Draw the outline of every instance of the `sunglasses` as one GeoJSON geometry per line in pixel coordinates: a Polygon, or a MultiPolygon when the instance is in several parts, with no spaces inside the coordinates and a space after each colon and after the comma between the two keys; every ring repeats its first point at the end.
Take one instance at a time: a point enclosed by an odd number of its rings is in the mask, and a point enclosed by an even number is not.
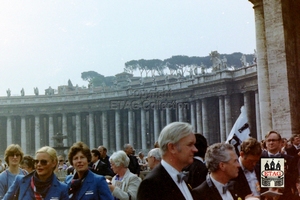
{"type": "Polygon", "coordinates": [[[64,162],[64,160],[59,160],[59,162],[64,162]]]}
{"type": "Polygon", "coordinates": [[[46,160],[34,160],[34,163],[37,165],[39,163],[43,166],[47,165],[48,163],[48,161],[46,160]]]}
{"type": "Polygon", "coordinates": [[[21,156],[21,154],[9,154],[9,156],[14,157],[16,156],[17,157],[21,156]]]}

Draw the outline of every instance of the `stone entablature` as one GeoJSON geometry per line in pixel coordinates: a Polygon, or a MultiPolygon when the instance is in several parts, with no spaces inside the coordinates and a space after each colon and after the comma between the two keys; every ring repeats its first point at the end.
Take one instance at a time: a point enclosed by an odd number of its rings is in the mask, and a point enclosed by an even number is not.
{"type": "MultiPolygon", "coordinates": [[[[30,105],[37,107],[44,106],[48,107],[55,104],[55,106],[59,105],[69,107],[76,104],[81,105],[85,103],[91,103],[96,100],[101,102],[109,99],[128,98],[135,98],[130,96],[129,96],[126,88],[122,89],[115,89],[108,91],[99,91],[95,88],[92,94],[89,89],[83,90],[79,93],[69,93],[65,95],[56,94],[51,96],[45,95],[34,96],[36,95],[18,96],[0,97],[0,115],[7,115],[6,108],[12,109],[11,107],[17,106],[24,107],[21,109],[25,109],[30,105]]],[[[233,70],[234,71],[225,70],[202,75],[195,76],[193,79],[183,80],[179,82],[161,84],[154,86],[142,87],[139,85],[132,85],[133,89],[151,91],[154,87],[156,91],[168,90],[172,90],[173,95],[177,96],[176,94],[183,90],[183,92],[187,92],[191,88],[194,90],[200,89],[206,91],[198,92],[198,94],[208,94],[205,96],[214,96],[218,93],[220,88],[224,87],[223,83],[234,83],[234,85],[238,85],[239,80],[244,84],[248,78],[256,80],[256,65],[246,67],[233,70]]],[[[257,88],[257,84],[256,82],[246,87],[252,87],[251,91],[257,88]]],[[[238,90],[243,88],[232,88],[238,90]]]]}
{"type": "Polygon", "coordinates": [[[260,136],[260,126],[255,127],[258,116],[253,113],[258,107],[257,94],[257,80],[256,65],[230,71],[226,70],[190,77],[184,77],[179,80],[171,76],[167,84],[162,77],[157,77],[157,85],[148,84],[145,78],[145,84],[141,85],[134,80],[126,88],[112,88],[98,92],[96,87],[92,92],[88,88],[85,92],[84,89],[71,93],[62,94],[3,97],[0,98],[0,135],[3,139],[0,143],[0,150],[4,150],[7,145],[13,143],[20,143],[25,153],[32,153],[44,145],[56,146],[53,140],[54,135],[58,133],[65,135],[64,146],[69,146],[78,140],[86,143],[92,148],[102,144],[112,151],[121,150],[124,143],[132,143],[137,150],[148,150],[157,139],[161,129],[167,124],[173,121],[185,121],[191,123],[195,131],[203,133],[210,143],[224,141],[239,113],[240,107],[244,105],[251,117],[250,122],[254,137],[260,136]]]}

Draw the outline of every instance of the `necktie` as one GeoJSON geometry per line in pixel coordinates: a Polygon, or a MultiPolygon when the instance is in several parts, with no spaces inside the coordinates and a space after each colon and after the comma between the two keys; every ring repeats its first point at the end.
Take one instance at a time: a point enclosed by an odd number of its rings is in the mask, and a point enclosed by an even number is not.
{"type": "Polygon", "coordinates": [[[96,165],[94,163],[92,168],[93,168],[94,171],[96,169],[96,165]]]}
{"type": "Polygon", "coordinates": [[[180,183],[184,180],[185,180],[189,173],[190,172],[184,171],[182,172],[181,172],[178,174],[177,175],[178,183],[180,183]]]}
{"type": "Polygon", "coordinates": [[[234,186],[234,181],[232,181],[228,182],[224,187],[223,185],[223,193],[224,195],[227,191],[228,190],[233,190],[234,186]]]}
{"type": "Polygon", "coordinates": [[[282,156],[278,153],[276,154],[270,154],[271,159],[273,156],[273,158],[276,157],[280,157],[282,156]]]}

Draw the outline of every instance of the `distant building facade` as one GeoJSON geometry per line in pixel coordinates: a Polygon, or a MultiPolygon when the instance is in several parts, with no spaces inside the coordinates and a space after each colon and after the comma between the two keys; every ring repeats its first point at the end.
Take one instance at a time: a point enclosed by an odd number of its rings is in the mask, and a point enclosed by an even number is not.
{"type": "Polygon", "coordinates": [[[210,73],[182,77],[178,79],[177,75],[159,76],[151,77],[144,77],[141,85],[141,77],[134,77],[129,73],[125,72],[116,75],[117,79],[114,86],[108,87],[81,88],[69,90],[61,86],[55,94],[0,97],[0,152],[4,152],[7,145],[13,143],[20,144],[24,152],[32,155],[36,150],[45,145],[49,145],[53,147],[62,146],[53,139],[58,134],[63,134],[63,146],[71,146],[74,142],[83,141],[92,148],[102,145],[106,146],[110,152],[122,149],[125,143],[133,144],[136,150],[147,150],[152,148],[162,128],[167,124],[174,121],[184,121],[192,124],[196,132],[204,134],[210,144],[225,140],[240,112],[240,108],[244,105],[247,110],[252,136],[261,139],[257,77],[257,65],[252,65],[233,70],[224,69],[210,73]]]}

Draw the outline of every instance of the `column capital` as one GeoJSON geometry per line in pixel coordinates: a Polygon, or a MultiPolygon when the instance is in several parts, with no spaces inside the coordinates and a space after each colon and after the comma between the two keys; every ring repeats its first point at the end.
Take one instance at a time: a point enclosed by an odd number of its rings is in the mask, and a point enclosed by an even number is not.
{"type": "Polygon", "coordinates": [[[263,0],[247,0],[253,4],[253,9],[255,9],[255,8],[263,5],[263,0]]]}

